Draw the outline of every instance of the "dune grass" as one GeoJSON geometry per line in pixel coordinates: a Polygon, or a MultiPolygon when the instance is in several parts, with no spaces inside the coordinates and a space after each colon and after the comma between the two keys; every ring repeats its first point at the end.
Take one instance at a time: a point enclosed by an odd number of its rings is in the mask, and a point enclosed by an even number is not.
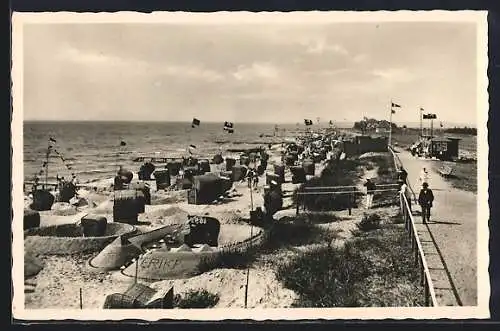
{"type": "Polygon", "coordinates": [[[419,283],[418,273],[412,259],[411,248],[403,228],[393,224],[388,224],[369,231],[358,231],[355,238],[347,242],[344,247],[338,248],[326,246],[307,251],[297,256],[290,261],[280,264],[277,269],[277,277],[288,288],[293,290],[299,295],[299,299],[295,302],[294,307],[365,307],[376,306],[380,307],[391,306],[423,306],[423,290],[419,283]]]}

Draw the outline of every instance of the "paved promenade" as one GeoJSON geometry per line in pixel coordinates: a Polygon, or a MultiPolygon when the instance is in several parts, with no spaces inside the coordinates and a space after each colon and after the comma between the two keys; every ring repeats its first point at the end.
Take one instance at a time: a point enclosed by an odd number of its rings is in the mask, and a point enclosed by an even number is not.
{"type": "Polygon", "coordinates": [[[419,213],[420,207],[413,202],[413,209],[418,230],[429,266],[440,305],[454,305],[473,306],[477,305],[477,195],[473,193],[454,188],[441,176],[433,170],[431,164],[436,161],[420,159],[413,156],[408,152],[399,149],[397,154],[408,173],[408,180],[417,197],[420,190],[419,176],[422,168],[426,167],[430,175],[428,180],[430,188],[433,190],[435,198],[431,212],[431,220],[427,225],[423,224],[419,213]]]}

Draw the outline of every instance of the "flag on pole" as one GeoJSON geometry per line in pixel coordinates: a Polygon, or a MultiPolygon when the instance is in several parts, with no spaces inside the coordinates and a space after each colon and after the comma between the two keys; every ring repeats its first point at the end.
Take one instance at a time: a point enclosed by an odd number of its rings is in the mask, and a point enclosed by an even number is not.
{"type": "Polygon", "coordinates": [[[125,141],[121,140],[120,145],[121,146],[126,146],[127,145],[125,141]]]}
{"type": "Polygon", "coordinates": [[[56,139],[52,137],[49,137],[49,142],[51,142],[56,143],[56,139]]]}
{"type": "Polygon", "coordinates": [[[228,132],[229,133],[234,133],[234,123],[232,122],[226,122],[228,121],[224,122],[223,130],[228,132]]]}
{"type": "Polygon", "coordinates": [[[197,147],[195,145],[191,144],[188,146],[188,152],[191,154],[195,151],[197,147]]]}
{"type": "Polygon", "coordinates": [[[393,102],[391,102],[391,113],[394,114],[397,112],[392,108],[401,108],[401,106],[400,105],[393,102]]]}
{"type": "Polygon", "coordinates": [[[191,127],[194,128],[200,125],[200,123],[201,123],[199,119],[195,118],[193,118],[191,127]]]}
{"type": "Polygon", "coordinates": [[[313,121],[309,119],[304,119],[304,124],[307,126],[309,126],[313,124],[313,121]]]}
{"type": "Polygon", "coordinates": [[[444,127],[443,123],[441,122],[440,121],[440,126],[441,128],[444,127]]]}

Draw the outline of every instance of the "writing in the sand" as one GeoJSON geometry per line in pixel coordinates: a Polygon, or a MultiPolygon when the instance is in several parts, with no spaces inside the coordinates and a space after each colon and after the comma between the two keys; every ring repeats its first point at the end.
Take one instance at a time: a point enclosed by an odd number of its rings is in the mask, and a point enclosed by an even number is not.
{"type": "Polygon", "coordinates": [[[175,268],[179,263],[180,262],[176,259],[171,259],[157,258],[151,257],[153,258],[146,258],[142,259],[141,264],[141,268],[154,268],[158,269],[167,268],[175,268]]]}

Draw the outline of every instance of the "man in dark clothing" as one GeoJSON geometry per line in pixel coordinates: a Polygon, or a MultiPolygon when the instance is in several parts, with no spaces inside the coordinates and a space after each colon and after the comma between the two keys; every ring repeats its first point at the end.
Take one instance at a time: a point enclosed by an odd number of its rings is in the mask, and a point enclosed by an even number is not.
{"type": "Polygon", "coordinates": [[[422,217],[423,223],[426,223],[426,221],[430,221],[430,210],[431,210],[434,198],[432,190],[428,188],[428,184],[429,183],[425,182],[422,184],[422,188],[419,194],[419,196],[418,201],[422,209],[422,217]]]}
{"type": "Polygon", "coordinates": [[[369,209],[372,207],[373,201],[373,197],[376,186],[370,179],[371,178],[367,178],[366,181],[367,182],[363,185],[366,187],[366,208],[369,209]]]}
{"type": "Polygon", "coordinates": [[[401,181],[406,184],[407,182],[408,173],[407,172],[404,168],[405,167],[401,166],[398,175],[398,180],[401,181]]]}

